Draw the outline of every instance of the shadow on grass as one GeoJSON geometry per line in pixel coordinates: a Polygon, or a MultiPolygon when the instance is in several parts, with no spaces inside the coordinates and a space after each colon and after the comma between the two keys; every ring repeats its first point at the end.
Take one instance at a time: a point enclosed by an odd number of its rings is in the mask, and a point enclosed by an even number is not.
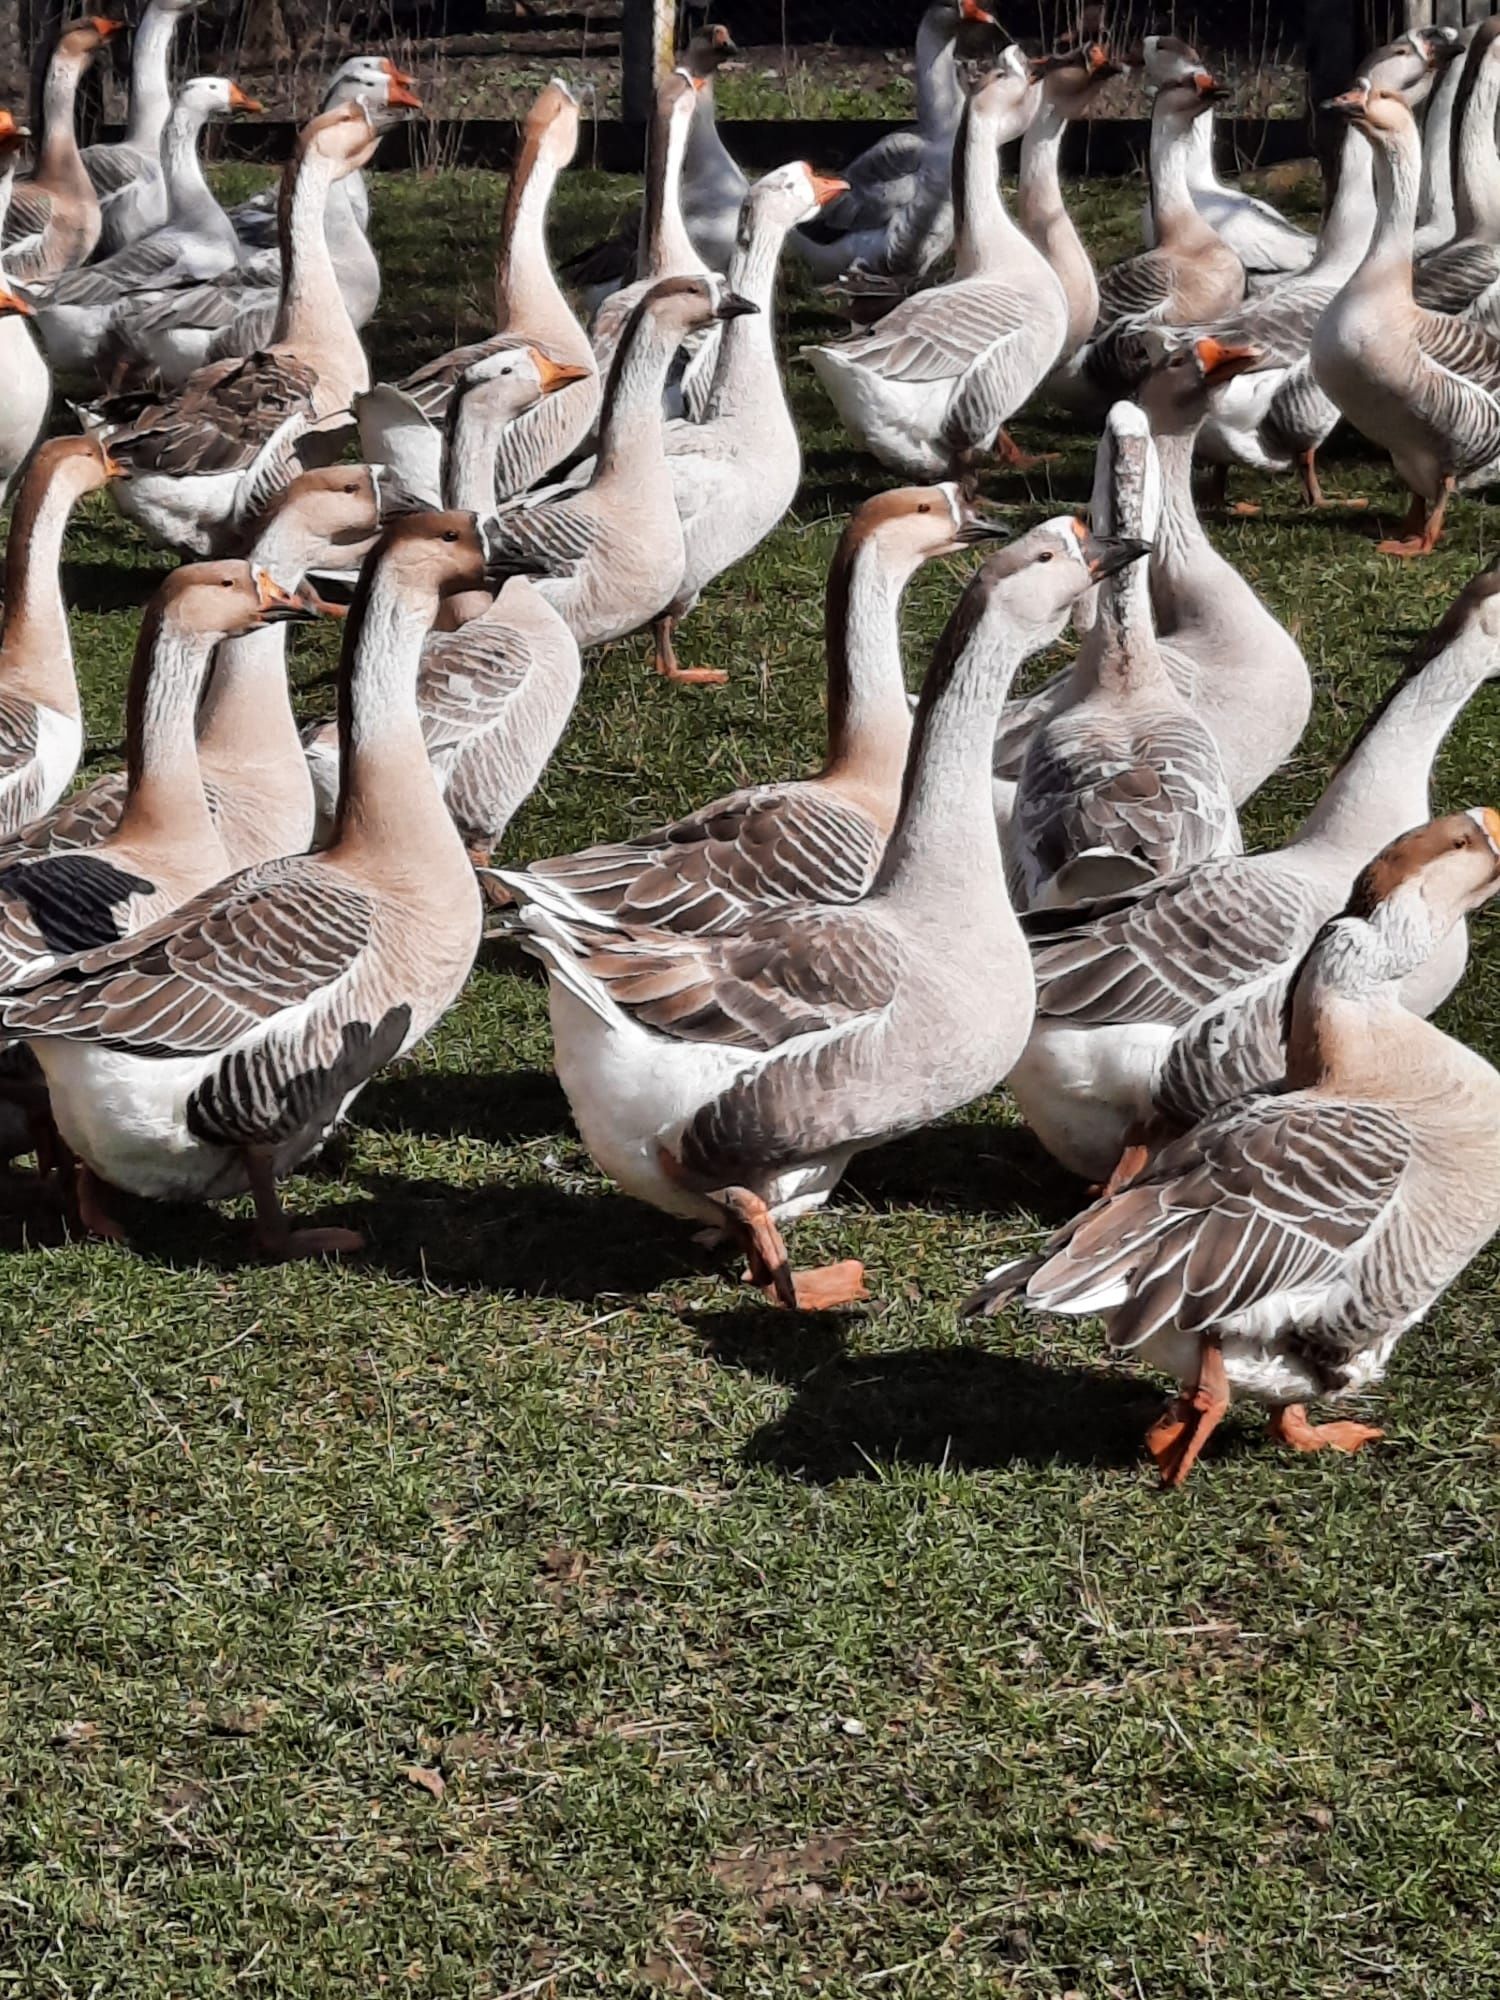
{"type": "Polygon", "coordinates": [[[165,570],[141,562],[138,551],[131,550],[117,563],[67,561],[61,566],[64,598],[79,612],[100,614],[143,607],[163,581],[165,570]]]}
{"type": "Polygon", "coordinates": [[[715,1359],[792,1385],[793,1398],[783,1415],[754,1434],[745,1449],[746,1460],[816,1484],[875,1474],[885,1465],[902,1464],[977,1469],[1020,1463],[1121,1467],[1141,1461],[1143,1433],[1161,1409],[1161,1392],[1147,1381],[1074,1367],[1058,1368],[972,1346],[918,1348],[894,1354],[850,1356],[843,1351],[842,1329],[824,1316],[740,1311],[698,1316],[695,1323],[715,1359]]]}
{"type": "Polygon", "coordinates": [[[547,1135],[567,1136],[572,1130],[567,1100],[552,1071],[530,1070],[463,1075],[431,1072],[385,1073],[370,1083],[360,1097],[360,1126],[434,1139],[467,1138],[497,1147],[547,1135]]]}
{"type": "Polygon", "coordinates": [[[1020,1207],[1046,1224],[1060,1224],[1075,1215],[1086,1201],[1084,1184],[1056,1164],[1027,1128],[1014,1125],[945,1124],[929,1127],[855,1158],[846,1177],[846,1187],[872,1208],[882,1211],[916,1208],[1008,1216],[1020,1207]]]}

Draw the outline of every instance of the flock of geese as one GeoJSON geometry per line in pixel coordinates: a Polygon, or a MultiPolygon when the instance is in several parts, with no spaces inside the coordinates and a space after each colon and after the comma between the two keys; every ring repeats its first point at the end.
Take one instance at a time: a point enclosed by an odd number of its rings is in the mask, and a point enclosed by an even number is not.
{"type": "Polygon", "coordinates": [[[1115,65],[1097,42],[1028,60],[974,0],[935,0],[917,40],[918,122],[832,178],[793,162],[748,185],[714,127],[713,79],[729,38],[705,30],[658,89],[639,221],[565,273],[595,305],[587,334],[548,256],[548,202],[579,140],[578,105],[553,81],[528,116],[501,221],[493,336],[372,384],[360,334],[380,294],[361,171],[416,94],[389,60],[346,62],[298,140],[275,203],[221,209],[198,159],[204,122],[254,105],[222,78],[168,85],[170,41],[189,0],[150,0],[136,34],[126,139],[82,153],[73,130],[77,83],[115,23],[69,23],[53,49],[30,174],[11,174],[26,137],[4,119],[3,477],[15,490],[0,647],[0,1138],[12,1159],[34,1151],[80,1227],[118,1237],[108,1190],[182,1202],[251,1194],[260,1249],[275,1257],[357,1250],[352,1231],[293,1227],[277,1184],[320,1148],[370,1077],[425,1036],[463,990],[487,924],[515,936],[546,969],[558,1073],[592,1157],[625,1191],[732,1244],[755,1286],[786,1308],[836,1307],[865,1296],[858,1263],[794,1271],[782,1230],[827,1200],[853,1157],[1007,1084],[1042,1144],[1095,1187],[1093,1200],[1037,1254],[989,1274],[968,1307],[1092,1314],[1181,1389],[1147,1441],[1167,1483],[1182,1481],[1233,1397],[1258,1401],[1286,1445],[1351,1451],[1378,1433],[1362,1423],[1311,1423],[1306,1404],[1368,1389],[1397,1344],[1500,1226],[1500,1075],[1426,1019],[1463,975],[1467,918],[1500,890],[1500,813],[1430,816],[1429,781],[1442,738],[1500,661],[1500,570],[1470,582],[1279,850],[1243,852],[1239,808],[1296,750],[1312,701],[1300,648],[1201,529],[1192,462],[1296,469],[1317,502],[1316,452],[1342,413],[1391,454],[1414,499],[1400,554],[1433,546],[1450,493],[1500,465],[1500,20],[1471,39],[1417,32],[1376,53],[1334,107],[1349,123],[1338,183],[1317,242],[1213,173],[1215,82],[1186,43],[1159,36],[1139,51],[1154,86],[1146,250],[1097,278],[1064,204],[1058,146],[1115,65]],[[673,824],[525,865],[495,852],[570,723],[587,649],[651,628],[658,670],[683,683],[725,678],[678,661],[675,634],[706,588],[775,529],[798,493],[801,456],[773,336],[777,270],[787,246],[846,299],[856,329],[809,358],[855,439],[914,483],[867,500],[845,526],[827,581],[828,749],[816,775],[748,786],[673,824]],[[71,791],[83,735],[59,566],[70,511],[95,489],[185,561],[146,607],[127,693],[125,770],[71,791]],[[980,457],[1026,462],[1006,425],[1036,395],[1098,415],[1093,507],[1010,538],[974,498],[980,457]],[[994,542],[952,609],[912,710],[902,669],[899,604],[924,564],[994,542]],[[350,583],[335,717],[299,735],[288,696],[287,622],[330,610],[350,583]],[[47,435],[54,374],[95,378],[79,435],[47,435]],[[1033,695],[1011,698],[1013,676],[1073,624],[1077,656],[1033,695]],[[1015,217],[1000,191],[999,147],[1022,139],[1015,217]]]}

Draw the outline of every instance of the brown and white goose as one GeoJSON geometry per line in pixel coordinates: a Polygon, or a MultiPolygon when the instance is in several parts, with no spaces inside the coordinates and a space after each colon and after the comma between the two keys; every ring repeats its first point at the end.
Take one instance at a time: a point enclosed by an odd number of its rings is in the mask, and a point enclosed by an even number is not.
{"type": "MultiPolygon", "coordinates": [[[[1176,687],[1154,631],[1147,566],[1130,563],[1099,588],[1095,617],[1075,661],[1068,698],[1031,736],[1018,775],[1008,849],[1028,906],[1051,907],[1111,893],[1242,848],[1238,821],[1213,735],[1176,687]]],[[[1097,458],[1092,520],[1100,532],[1127,539],[1146,555],[1160,529],[1161,471],[1144,413],[1129,403],[1111,410],[1097,458]]]]}
{"type": "Polygon", "coordinates": [[[855,1153],[930,1122],[999,1082],[1021,1048],[1031,1009],[1030,969],[1007,889],[990,806],[987,745],[1007,686],[1022,657],[1056,637],[1076,596],[1132,551],[1080,539],[1067,518],[1041,526],[991,559],[967,588],[923,684],[899,818],[872,888],[857,904],[802,903],[757,914],[732,932],[693,937],[646,927],[607,928],[525,904],[520,919],[549,972],[557,1070],[592,1156],[625,1190],[667,1212],[721,1228],[746,1250],[753,1279],[786,1306],[833,1306],[864,1295],[858,1263],[794,1278],[779,1224],[824,1202],[855,1153]]]}
{"type": "Polygon", "coordinates": [[[123,27],[124,23],[93,15],[63,27],[48,65],[43,86],[41,142],[33,174],[13,186],[3,229],[5,264],[12,279],[31,285],[46,282],[88,259],[98,242],[101,228],[99,201],[77,144],[76,103],[79,84],[103,44],[123,27]]]}
{"type": "MultiPolygon", "coordinates": [[[[497,546],[534,561],[549,574],[536,586],[563,617],[581,648],[623,637],[654,621],[675,598],[684,572],[685,546],[666,453],[662,395],[677,348],[691,335],[756,308],[726,291],[717,277],[665,279],[651,288],[632,312],[610,372],[600,424],[600,447],[589,484],[580,489],[564,488],[505,506],[486,525],[497,546]]],[[[699,678],[692,668],[668,675],[681,681],[699,678]]]]}
{"type": "Polygon", "coordinates": [[[471,516],[413,514],[389,527],[368,558],[347,624],[339,677],[344,778],[333,842],[324,853],[284,857],[230,876],[136,937],[75,957],[3,1004],[3,1024],[32,1047],[46,1075],[54,1116],[64,1139],[92,1176],[150,1198],[212,1200],[250,1190],[256,1199],[258,1244],[276,1257],[358,1249],[362,1239],[346,1229],[291,1230],[275,1184],[320,1146],[376,1070],[411,1048],[448,1009],[467,977],[481,936],[481,903],[472,868],[432,777],[414,700],[420,648],[446,590],[479,588],[486,576],[485,552],[471,516]]]}
{"type": "MultiPolygon", "coordinates": [[[[13,291],[3,267],[5,254],[0,251],[0,377],[7,389],[0,407],[0,505],[8,497],[12,481],[26,463],[46,424],[52,396],[52,374],[30,324],[34,310],[29,301],[13,291]]],[[[0,230],[8,210],[17,156],[23,151],[27,136],[9,112],[0,108],[0,230]]]]}
{"type": "Polygon", "coordinates": [[[1039,1254],[993,1271],[967,1309],[991,1314],[1016,1295],[1046,1313],[1105,1315],[1110,1349],[1133,1354],[1177,1379],[1181,1394],[1146,1438],[1165,1485],[1180,1485],[1232,1403],[1243,1398],[1267,1408],[1273,1437],[1296,1450],[1353,1452],[1382,1434],[1363,1422],[1310,1423],[1306,1403],[1362,1393],[1382,1378],[1402,1334],[1420,1320],[1500,1227],[1500,1075],[1481,1057],[1408,1011],[1402,990],[1457,924],[1500,892],[1500,813],[1487,808],[1438,820],[1400,838],[1364,869],[1343,910],[1315,939],[1292,986],[1284,1078],[1225,1106],[1164,1151],[1134,1179],[1062,1228],[1039,1254]]]}
{"type": "Polygon", "coordinates": [[[31,460],[17,498],[5,552],[4,622],[0,632],[0,842],[52,807],[74,775],[82,749],[82,720],[66,606],[61,592],[60,559],[65,527],[79,499],[103,485],[118,469],[102,445],[90,438],[68,437],[48,440],[31,460]]]}
{"type": "Polygon", "coordinates": [[[1415,265],[1413,290],[1417,305],[1442,313],[1467,313],[1495,331],[1500,318],[1500,155],[1496,148],[1496,122],[1500,107],[1500,17],[1492,17],[1478,24],[1470,43],[1454,105],[1454,234],[1451,240],[1420,259],[1415,265]]]}
{"type": "Polygon", "coordinates": [[[356,394],[368,386],[368,365],[328,256],[322,221],[329,190],[338,179],[368,163],[381,136],[365,108],[358,101],[314,118],[303,130],[282,184],[283,281],[274,341],[262,352],[209,364],[163,401],[108,398],[91,414],[131,476],[111,489],[120,509],[158,539],[199,555],[245,546],[268,502],[304,465],[336,455],[342,436],[325,421],[348,412],[356,394]]]}
{"type": "MultiPolygon", "coordinates": [[[[1026,918],[1037,984],[1037,1014],[1031,1040],[1009,1086],[1041,1142],[1071,1170],[1099,1183],[1244,1090],[1269,1086],[1284,1066],[1284,1003],[1298,966],[1322,926],[1343,907],[1356,876],[1388,840],[1429,817],[1433,762],[1449,730],[1477,691],[1496,676],[1500,650],[1500,567],[1482,572],[1461,592],[1416,661],[1359,733],[1317,803],[1289,842],[1275,850],[1213,860],[1130,894],[1026,918]]],[[[1417,1013],[1430,1014],[1454,989],[1465,966],[1466,934],[1458,925],[1405,989],[1406,1003],[1417,1013]]]]}
{"type": "Polygon", "coordinates": [[[445,504],[483,511],[531,486],[573,453],[593,428],[600,402],[601,378],[589,341],[557,283],[549,256],[545,225],[557,177],[575,156],[579,127],[578,103],[564,84],[553,78],[529,112],[507,193],[496,273],[496,333],[487,340],[467,344],[426,363],[398,384],[377,384],[358,404],[361,449],[369,462],[386,464],[411,490],[444,497],[445,504]],[[518,345],[532,347],[543,365],[544,386],[553,386],[549,366],[569,371],[555,394],[540,395],[524,405],[494,443],[486,492],[475,492],[467,480],[446,479],[447,447],[458,421],[452,404],[470,387],[492,380],[518,345]]]}
{"type": "Polygon", "coordinates": [[[688,934],[736,929],[761,911],[799,902],[852,903],[869,890],[896,818],[911,730],[900,643],[899,606],[908,581],[925,563],[1005,532],[980,514],[956,486],[898,489],[864,502],[846,526],[833,560],[827,584],[828,752],[822,771],[809,779],[744,787],[679,820],[638,836],[531,863],[517,874],[499,870],[500,879],[527,902],[593,923],[654,926],[688,934]]]}

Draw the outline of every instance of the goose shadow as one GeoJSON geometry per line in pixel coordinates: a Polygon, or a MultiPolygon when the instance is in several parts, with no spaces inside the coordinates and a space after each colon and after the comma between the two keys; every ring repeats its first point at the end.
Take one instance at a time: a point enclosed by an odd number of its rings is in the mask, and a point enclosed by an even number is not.
{"type": "Polygon", "coordinates": [[[572,1132],[568,1102],[552,1070],[524,1070],[463,1075],[441,1072],[389,1072],[375,1078],[360,1097],[360,1126],[437,1140],[467,1138],[498,1147],[553,1134],[561,1138],[572,1132]]]}
{"type": "Polygon", "coordinates": [[[143,608],[159,587],[169,571],[134,562],[106,563],[71,560],[63,563],[61,573],[65,600],[82,613],[104,613],[143,608]]]}
{"type": "Polygon", "coordinates": [[[864,1204],[879,1211],[923,1209],[1008,1217],[1022,1209],[1045,1225],[1058,1226],[1079,1212],[1088,1200],[1084,1183],[1057,1164],[1025,1125],[946,1123],[928,1127],[855,1157],[846,1176],[846,1188],[864,1204]]]}
{"type": "Polygon", "coordinates": [[[1150,1381],[1105,1370],[1053,1366],[971,1345],[914,1348],[890,1354],[848,1354],[841,1329],[824,1316],[738,1311],[694,1316],[694,1324],[709,1353],[722,1363],[789,1384],[793,1395],[784,1413],[755,1432],[744,1449],[744,1461],[819,1486],[854,1477],[878,1477],[885,1466],[904,1465],[980,1470],[1019,1464],[1120,1468],[1141,1463],[1144,1432],[1162,1409],[1162,1394],[1150,1381]]]}

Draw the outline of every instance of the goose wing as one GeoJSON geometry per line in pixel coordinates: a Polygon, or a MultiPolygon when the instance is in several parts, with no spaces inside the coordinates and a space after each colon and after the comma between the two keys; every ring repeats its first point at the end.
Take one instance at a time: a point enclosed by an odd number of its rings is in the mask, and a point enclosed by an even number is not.
{"type": "Polygon", "coordinates": [[[117,826],[123,809],[126,785],[124,772],[113,770],[55,804],[49,811],[29,821],[0,846],[0,869],[29,856],[93,847],[102,842],[117,826]]]}
{"type": "Polygon", "coordinates": [[[477,733],[492,726],[526,678],[536,658],[525,635],[488,619],[472,620],[454,632],[430,633],[423,646],[418,685],[418,700],[425,743],[431,755],[460,746],[477,733]]]}
{"type": "Polygon", "coordinates": [[[548,574],[565,575],[587,558],[604,537],[600,521],[578,503],[583,495],[563,488],[554,502],[544,505],[509,504],[486,520],[486,534],[493,548],[539,560],[548,574]]]}
{"type": "Polygon", "coordinates": [[[211,363],[196,371],[173,397],[137,408],[121,423],[112,414],[132,407],[129,399],[108,399],[98,407],[111,451],[133,469],[177,476],[247,470],[289,421],[310,415],[317,378],[314,370],[287,355],[263,352],[211,363]]]}
{"type": "Polygon", "coordinates": [[[0,236],[6,250],[21,250],[44,233],[50,222],[54,206],[52,196],[44,189],[29,181],[13,184],[0,236]]]}
{"type": "Polygon", "coordinates": [[[1117,320],[1160,313],[1171,301],[1175,293],[1176,271],[1172,257],[1164,251],[1153,250],[1125,260],[1106,271],[1099,278],[1100,310],[1096,328],[1103,328],[1117,320]]]}
{"type": "Polygon", "coordinates": [[[1035,319],[1035,302],[992,278],[960,281],[908,299],[887,315],[869,332],[838,344],[837,353],[890,381],[918,384],[961,377],[994,357],[997,350],[1035,319]]]}
{"type": "Polygon", "coordinates": [[[121,144],[100,143],[86,147],[81,151],[85,168],[101,201],[118,194],[138,180],[146,177],[155,178],[160,172],[155,162],[131,148],[121,144]]]}
{"type": "Polygon", "coordinates": [[[1447,245],[1422,259],[1414,269],[1413,292],[1418,306],[1442,314],[1463,314],[1500,275],[1500,248],[1491,244],[1466,242],[1447,245]]]}
{"type": "Polygon", "coordinates": [[[1414,406],[1435,429],[1456,447],[1460,471],[1477,469],[1500,456],[1500,338],[1472,320],[1422,311],[1415,317],[1419,350],[1428,367],[1414,371],[1411,395],[1414,406]]]}
{"type": "Polygon", "coordinates": [[[1162,1151],[1145,1171],[1116,1194],[1093,1205],[1055,1237],[1027,1288],[1030,1299],[1047,1308],[1085,1310],[1090,1299],[1111,1307],[1110,1345],[1134,1348],[1171,1323],[1189,1334],[1212,1332],[1251,1314],[1274,1333],[1311,1317],[1351,1282],[1359,1257],[1395,1211],[1412,1148],[1410,1133],[1395,1112],[1367,1103],[1269,1092],[1238,1100],[1162,1151]]]}
{"type": "Polygon", "coordinates": [[[106,854],[72,851],[17,859],[0,870],[0,978],[12,980],[23,976],[40,961],[50,962],[88,948],[112,942],[121,936],[121,920],[133,897],[153,895],[156,884],[115,864],[106,854]]]}
{"type": "Polygon", "coordinates": [[[181,267],[181,245],[158,237],[148,237],[98,264],[67,272],[48,293],[47,307],[109,305],[161,286],[181,267]]]}

